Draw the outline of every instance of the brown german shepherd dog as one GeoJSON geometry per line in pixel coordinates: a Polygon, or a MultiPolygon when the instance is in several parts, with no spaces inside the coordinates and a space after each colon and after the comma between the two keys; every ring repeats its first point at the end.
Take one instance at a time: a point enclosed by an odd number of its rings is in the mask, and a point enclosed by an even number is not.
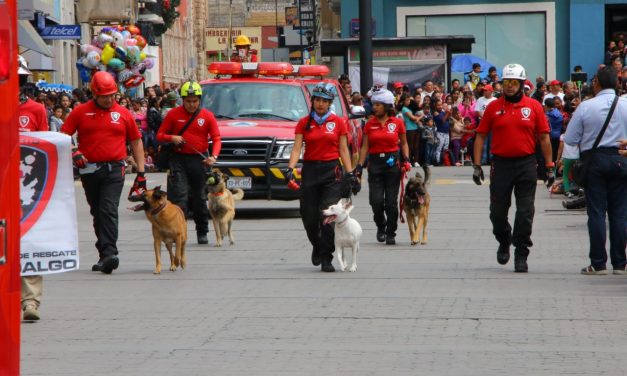
{"type": "Polygon", "coordinates": [[[230,245],[234,244],[234,238],[232,232],[232,225],[235,215],[234,201],[243,199],[244,193],[243,189],[234,189],[233,192],[226,188],[226,183],[228,179],[228,175],[222,174],[219,169],[215,168],[207,174],[208,198],[208,207],[213,223],[216,236],[216,246],[221,248],[222,240],[228,234],[230,245]]]}
{"type": "Polygon", "coordinates": [[[182,209],[178,206],[167,200],[167,193],[163,191],[158,186],[151,190],[147,190],[142,194],[129,199],[132,201],[143,201],[143,203],[136,206],[131,210],[137,211],[144,210],[147,218],[152,223],[152,230],[156,263],[153,274],[160,274],[162,265],[161,260],[161,243],[164,242],[169,253],[171,262],[170,271],[175,271],[179,265],[183,270],[186,265],[185,245],[187,240],[187,223],[184,215],[182,209]],[[172,244],[176,244],[176,253],[173,252],[172,244]]]}
{"type": "Polygon", "coordinates": [[[406,185],[403,200],[403,209],[406,215],[410,234],[411,245],[415,245],[419,242],[426,245],[428,241],[427,232],[427,226],[429,214],[430,196],[427,190],[430,179],[430,170],[428,166],[423,166],[424,178],[417,172],[415,176],[409,179],[406,185]],[[422,240],[420,240],[420,233],[422,230],[422,240]]]}

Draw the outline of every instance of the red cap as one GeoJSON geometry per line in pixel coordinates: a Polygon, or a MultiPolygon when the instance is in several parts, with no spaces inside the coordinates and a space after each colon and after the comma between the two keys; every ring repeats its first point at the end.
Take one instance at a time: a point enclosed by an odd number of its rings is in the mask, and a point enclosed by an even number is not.
{"type": "Polygon", "coordinates": [[[93,76],[91,80],[91,88],[93,95],[100,96],[112,95],[118,92],[118,88],[114,78],[111,74],[105,71],[97,71],[93,76]]]}
{"type": "Polygon", "coordinates": [[[552,80],[549,85],[552,86],[556,85],[557,86],[561,86],[562,83],[558,80],[552,80]]]}
{"type": "Polygon", "coordinates": [[[483,89],[485,91],[494,91],[493,87],[491,86],[493,85],[488,84],[484,86],[483,89]]]}
{"type": "Polygon", "coordinates": [[[393,86],[395,89],[399,88],[403,88],[404,84],[401,82],[395,82],[393,85],[393,86]]]}
{"type": "Polygon", "coordinates": [[[528,86],[531,89],[529,90],[533,90],[534,89],[534,85],[532,84],[530,80],[527,79],[524,81],[524,85],[528,86]]]}

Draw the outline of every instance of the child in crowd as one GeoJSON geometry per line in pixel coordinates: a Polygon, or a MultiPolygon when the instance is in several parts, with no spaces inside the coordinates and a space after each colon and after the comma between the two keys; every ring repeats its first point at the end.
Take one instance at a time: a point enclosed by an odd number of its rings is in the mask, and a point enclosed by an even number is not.
{"type": "Polygon", "coordinates": [[[424,155],[423,159],[426,166],[431,166],[435,152],[437,139],[435,135],[436,135],[436,130],[434,122],[433,116],[424,114],[426,115],[423,118],[424,128],[422,132],[422,138],[424,142],[424,155]]]}
{"type": "Polygon", "coordinates": [[[64,110],[62,106],[60,105],[55,105],[53,108],[52,116],[50,117],[49,122],[50,131],[56,132],[60,132],[59,131],[64,122],[63,118],[64,114],[64,110]]]}
{"type": "Polygon", "coordinates": [[[452,113],[452,117],[450,121],[451,126],[450,130],[451,134],[451,142],[453,157],[452,163],[457,166],[461,166],[463,161],[460,162],[461,141],[464,133],[463,132],[464,125],[462,117],[458,107],[453,107],[452,113]]]}

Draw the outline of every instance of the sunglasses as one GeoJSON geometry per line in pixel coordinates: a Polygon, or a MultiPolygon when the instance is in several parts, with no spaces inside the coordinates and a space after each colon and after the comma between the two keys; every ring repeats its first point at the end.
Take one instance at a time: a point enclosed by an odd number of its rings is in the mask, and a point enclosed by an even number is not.
{"type": "Polygon", "coordinates": [[[520,86],[520,81],[515,79],[504,79],[502,82],[503,86],[520,86]]]}

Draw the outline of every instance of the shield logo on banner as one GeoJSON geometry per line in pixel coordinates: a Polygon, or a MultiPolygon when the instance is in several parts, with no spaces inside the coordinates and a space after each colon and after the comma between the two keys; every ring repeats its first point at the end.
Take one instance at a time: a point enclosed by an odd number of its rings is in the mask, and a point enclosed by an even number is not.
{"type": "Polygon", "coordinates": [[[30,120],[31,119],[27,116],[20,116],[19,119],[20,125],[21,127],[25,127],[29,124],[30,120]]]}
{"type": "Polygon", "coordinates": [[[333,122],[328,122],[330,123],[326,123],[326,127],[327,131],[332,132],[335,128],[336,124],[333,122]]]}
{"type": "Polygon", "coordinates": [[[117,122],[120,118],[120,113],[116,112],[111,112],[111,118],[113,122],[117,122]]]}
{"type": "Polygon", "coordinates": [[[396,128],[396,124],[394,123],[389,123],[388,125],[388,129],[390,133],[393,133],[394,132],[396,128]]]}
{"type": "Polygon", "coordinates": [[[531,109],[526,107],[523,107],[521,110],[522,116],[523,114],[524,119],[528,119],[530,117],[531,113],[531,109]]]}
{"type": "Polygon", "coordinates": [[[23,135],[20,135],[20,197],[22,212],[20,223],[21,236],[27,233],[40,217],[44,211],[51,197],[56,182],[58,157],[55,145],[49,142],[44,140],[23,135]]]}
{"type": "Polygon", "coordinates": [[[201,118],[199,120],[198,118],[198,122],[197,120],[199,126],[202,127],[204,125],[205,121],[205,119],[201,118]]]}

